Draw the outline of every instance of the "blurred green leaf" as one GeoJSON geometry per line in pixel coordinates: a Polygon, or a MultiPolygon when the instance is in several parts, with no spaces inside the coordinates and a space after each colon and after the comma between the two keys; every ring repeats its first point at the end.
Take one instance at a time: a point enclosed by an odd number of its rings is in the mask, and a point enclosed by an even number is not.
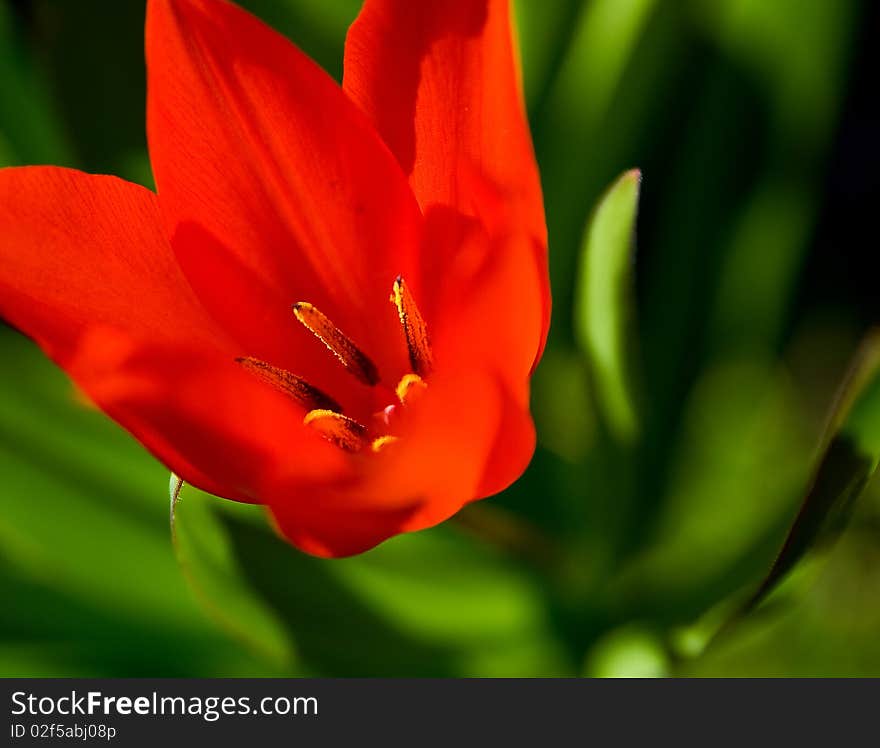
{"type": "Polygon", "coordinates": [[[557,0],[553,3],[536,3],[532,0],[515,0],[514,5],[514,23],[521,56],[523,83],[527,103],[530,111],[540,109],[552,81],[564,59],[576,27],[582,4],[581,0],[557,0]]]}
{"type": "MultiPolygon", "coordinates": [[[[81,399],[69,382],[31,342],[5,328],[0,328],[0,477],[0,596],[15,603],[0,606],[0,630],[4,639],[33,649],[47,668],[53,661],[57,673],[106,676],[208,673],[263,674],[255,660],[239,650],[207,620],[194,603],[175,562],[168,533],[167,504],[161,499],[166,472],[134,440],[81,399]]],[[[0,674],[30,675],[14,659],[8,662],[0,655],[0,674]]]]}
{"type": "MultiPolygon", "coordinates": [[[[549,77],[532,109],[536,151],[540,163],[553,256],[550,268],[556,308],[572,308],[574,271],[581,234],[590,207],[627,162],[641,162],[642,153],[633,152],[645,116],[650,117],[651,101],[662,96],[663,84],[657,80],[665,75],[669,60],[641,60],[639,53],[643,37],[659,4],[654,0],[588,0],[566,19],[563,38],[551,36],[545,43],[551,46],[542,57],[550,58],[549,77]],[[625,80],[630,84],[624,92],[622,84],[625,80]]],[[[568,342],[572,337],[569,315],[555,320],[550,336],[568,342]]]]}
{"type": "Polygon", "coordinates": [[[532,388],[532,410],[536,423],[539,443],[550,451],[572,463],[582,462],[594,447],[597,437],[595,406],[590,393],[588,363],[575,351],[555,347],[547,350],[533,379],[532,388]]]}
{"type": "Polygon", "coordinates": [[[600,405],[611,430],[621,442],[630,443],[637,437],[639,428],[634,389],[634,340],[633,279],[635,232],[641,174],[637,169],[623,174],[603,196],[589,222],[585,233],[576,295],[575,332],[581,348],[591,363],[600,405]]]}
{"type": "Polygon", "coordinates": [[[48,87],[41,73],[34,64],[17,31],[12,6],[4,1],[0,6],[0,166],[39,163],[69,164],[72,157],[48,87]]]}
{"type": "MultiPolygon", "coordinates": [[[[723,674],[732,677],[874,677],[880,670],[880,597],[875,593],[880,587],[880,490],[880,486],[874,481],[864,500],[859,501],[847,530],[837,543],[807,555],[784,580],[773,596],[735,627],[727,629],[725,635],[714,639],[710,647],[701,654],[702,645],[699,634],[690,654],[676,660],[675,674],[693,677],[711,677],[723,674]]],[[[707,621],[711,633],[718,630],[718,622],[707,621]]]]}
{"type": "Polygon", "coordinates": [[[582,4],[580,16],[575,21],[573,30],[574,36],[556,82],[551,106],[567,106],[579,101],[578,109],[568,113],[581,125],[596,121],[606,110],[630,58],[635,44],[657,0],[590,0],[582,4]]]}
{"type": "Polygon", "coordinates": [[[442,529],[397,538],[361,556],[339,560],[318,559],[299,552],[276,535],[253,507],[244,507],[198,495],[187,488],[179,504],[176,522],[184,571],[213,615],[271,656],[277,668],[289,672],[295,647],[299,672],[329,676],[412,676],[564,674],[570,672],[544,612],[541,592],[528,575],[470,539],[442,529]]]}
{"type": "Polygon", "coordinates": [[[757,84],[766,89],[772,103],[780,134],[785,133],[787,147],[804,156],[803,144],[820,141],[833,123],[833,116],[845,87],[841,85],[848,60],[847,49],[852,43],[855,3],[824,0],[804,3],[799,0],[710,0],[690,0],[689,4],[697,19],[728,51],[750,69],[757,84]]]}
{"type": "Polygon", "coordinates": [[[684,419],[670,469],[668,494],[654,498],[661,506],[655,529],[615,579],[615,602],[632,615],[659,617],[678,622],[688,621],[755,578],[771,561],[775,544],[809,470],[810,447],[796,389],[784,370],[771,360],[760,361],[751,357],[735,357],[708,368],[684,404],[684,419]]]}
{"type": "Polygon", "coordinates": [[[211,510],[211,504],[219,500],[187,487],[175,497],[172,493],[172,525],[176,556],[180,567],[200,601],[212,618],[251,649],[284,672],[292,672],[295,660],[291,638],[283,623],[266,602],[252,589],[242,573],[228,534],[218,515],[211,510]]]}
{"type": "Polygon", "coordinates": [[[708,345],[716,351],[732,347],[767,347],[776,341],[786,320],[805,252],[808,248],[814,213],[813,198],[801,179],[785,179],[769,176],[754,188],[729,234],[729,244],[725,249],[718,287],[709,316],[708,345]]]}
{"type": "Polygon", "coordinates": [[[837,400],[824,441],[825,446],[809,490],[780,552],[769,573],[741,613],[746,612],[765,598],[815,543],[835,537],[846,523],[855,501],[866,487],[880,462],[880,329],[869,335],[857,354],[837,400]]]}

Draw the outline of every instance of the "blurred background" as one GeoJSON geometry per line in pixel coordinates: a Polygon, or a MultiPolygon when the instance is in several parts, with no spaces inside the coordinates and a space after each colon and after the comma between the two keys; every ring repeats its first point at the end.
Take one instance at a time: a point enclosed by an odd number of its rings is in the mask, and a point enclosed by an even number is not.
{"type": "MultiPolygon", "coordinates": [[[[541,443],[529,471],[512,489],[436,529],[395,539],[360,557],[330,562],[304,556],[273,537],[259,512],[185,490],[179,513],[177,559],[168,532],[167,472],[120,429],[77,399],[69,382],[22,335],[0,327],[0,676],[429,675],[433,676],[880,675],[880,479],[869,486],[839,542],[812,553],[774,598],[711,646],[704,646],[718,611],[764,577],[804,495],[831,399],[862,334],[880,319],[874,225],[880,158],[876,82],[880,5],[856,0],[522,0],[516,4],[526,95],[545,190],[555,307],[550,345],[534,381],[534,411],[541,443]],[[630,335],[635,414],[623,430],[603,401],[602,373],[578,341],[578,286],[584,227],[601,194],[621,172],[634,166],[643,170],[630,335]]],[[[0,165],[57,163],[152,185],[144,131],[143,2],[95,0],[0,0],[0,165]]],[[[359,7],[358,0],[248,0],[244,3],[340,78],[344,34],[359,7]]]]}

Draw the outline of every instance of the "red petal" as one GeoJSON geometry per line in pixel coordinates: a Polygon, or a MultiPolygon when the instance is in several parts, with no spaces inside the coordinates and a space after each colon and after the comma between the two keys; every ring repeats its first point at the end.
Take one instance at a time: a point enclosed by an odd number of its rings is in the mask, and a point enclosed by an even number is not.
{"type": "MultiPolygon", "coordinates": [[[[451,286],[445,268],[461,254],[454,230],[436,238],[437,222],[462,222],[454,215],[476,217],[494,242],[521,233],[531,241],[534,257],[525,265],[541,287],[539,304],[527,312],[541,318],[540,340],[532,352],[531,369],[541,356],[550,321],[550,292],[547,265],[547,240],[540,183],[521,95],[516,55],[512,45],[509,0],[439,0],[430,3],[405,0],[368,0],[349,33],[346,48],[344,89],[369,114],[399,160],[429,220],[430,233],[424,251],[426,275],[444,274],[444,283],[451,286]]],[[[510,300],[521,297],[520,286],[509,286],[510,300]]],[[[536,282],[522,274],[522,280],[529,289],[536,282]]]]}
{"type": "Polygon", "coordinates": [[[206,315],[178,267],[162,229],[156,197],[148,190],[112,177],[96,176],[50,166],[0,170],[0,315],[34,339],[102,409],[132,433],[167,466],[190,483],[222,496],[245,501],[261,500],[265,477],[281,471],[301,477],[334,475],[340,468],[338,452],[302,427],[302,410],[243,370],[233,359],[239,353],[206,315]]]}
{"type": "Polygon", "coordinates": [[[449,367],[471,366],[494,372],[507,384],[520,402],[527,403],[527,382],[546,335],[544,280],[538,269],[541,252],[534,242],[522,235],[494,238],[481,231],[472,231],[467,235],[446,269],[443,285],[437,289],[432,305],[436,309],[432,339],[438,366],[449,367]]]}
{"type": "Polygon", "coordinates": [[[345,53],[344,88],[371,118],[407,174],[423,210],[436,203],[454,207],[468,215],[475,214],[474,202],[480,198],[460,177],[465,168],[475,168],[516,203],[520,221],[537,240],[546,246],[546,234],[540,184],[524,109],[516,55],[514,49],[508,0],[436,0],[428,3],[409,0],[367,0],[349,33],[345,53]]]}
{"type": "Polygon", "coordinates": [[[208,349],[148,344],[133,339],[112,328],[95,327],[83,338],[77,356],[65,366],[73,378],[103,410],[134,434],[157,458],[188,483],[225,498],[256,503],[266,502],[275,475],[295,476],[301,482],[327,480],[348,470],[343,453],[302,425],[303,411],[299,406],[247,372],[228,355],[208,349]]]}
{"type": "MultiPolygon", "coordinates": [[[[307,492],[309,501],[273,501],[271,509],[280,530],[298,547],[320,556],[343,556],[361,552],[396,534],[432,526],[445,520],[474,498],[504,488],[523,471],[535,444],[527,409],[507,398],[495,379],[477,371],[463,370],[450,374],[437,373],[423,398],[419,399],[403,439],[377,455],[371,455],[359,480],[352,484],[325,485],[307,492]]],[[[276,489],[277,495],[294,494],[294,490],[276,489]]]]}
{"type": "Polygon", "coordinates": [[[536,443],[536,431],[528,407],[502,383],[502,419],[496,431],[496,436],[484,468],[481,482],[474,498],[478,499],[494,495],[506,489],[524,473],[533,456],[536,443]]]}
{"type": "Polygon", "coordinates": [[[62,366],[70,359],[85,329],[103,323],[155,342],[186,341],[193,345],[229,346],[227,342],[203,310],[178,267],[163,230],[154,193],[114,177],[96,176],[54,167],[27,167],[0,170],[0,315],[32,337],[62,366]]]}
{"type": "Polygon", "coordinates": [[[288,41],[249,14],[224,0],[149,0],[147,27],[148,92],[148,136],[160,200],[182,268],[210,311],[236,336],[248,353],[293,370],[338,394],[333,382],[346,387],[349,380],[314,339],[294,322],[289,306],[298,300],[314,303],[381,365],[388,361],[403,367],[404,353],[387,295],[397,274],[414,274],[421,220],[417,204],[396,161],[373,128],[334,81],[288,41]]]}

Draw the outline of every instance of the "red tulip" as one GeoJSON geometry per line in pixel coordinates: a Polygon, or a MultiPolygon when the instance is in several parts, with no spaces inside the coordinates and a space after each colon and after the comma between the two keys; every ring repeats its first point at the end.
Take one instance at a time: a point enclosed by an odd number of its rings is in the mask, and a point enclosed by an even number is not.
{"type": "Polygon", "coordinates": [[[363,551],[392,535],[437,524],[471,501],[503,490],[523,472],[534,449],[534,431],[528,408],[528,379],[542,349],[549,318],[545,230],[541,193],[520,91],[507,0],[368,0],[348,35],[342,88],[284,37],[225,0],[149,0],[147,16],[148,140],[158,194],[119,179],[49,166],[0,170],[0,315],[35,340],[96,404],[187,483],[232,500],[266,504],[283,534],[298,547],[317,555],[338,556],[363,551]]]}

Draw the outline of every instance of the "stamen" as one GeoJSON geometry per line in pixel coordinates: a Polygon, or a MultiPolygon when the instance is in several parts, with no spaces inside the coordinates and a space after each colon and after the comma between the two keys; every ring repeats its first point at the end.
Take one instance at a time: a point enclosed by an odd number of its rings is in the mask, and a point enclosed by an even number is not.
{"type": "Polygon", "coordinates": [[[427,385],[419,375],[415,374],[406,374],[400,380],[396,388],[396,394],[402,405],[406,406],[412,403],[423,391],[427,389],[427,385]]]}
{"type": "Polygon", "coordinates": [[[341,411],[341,407],[334,399],[303,379],[284,369],[273,366],[266,362],[252,357],[240,357],[235,359],[239,364],[265,382],[291,397],[307,410],[311,411],[317,409],[336,411],[341,411]]]}
{"type": "Polygon", "coordinates": [[[413,370],[418,376],[425,377],[431,372],[433,365],[429,338],[426,325],[411,294],[402,277],[398,276],[394,283],[391,299],[397,308],[400,321],[403,327],[409,352],[410,363],[413,370]]]}
{"type": "Polygon", "coordinates": [[[324,437],[346,451],[355,452],[360,450],[364,445],[367,430],[365,426],[354,420],[334,411],[325,409],[315,409],[306,414],[303,423],[314,428],[324,437]]]}
{"type": "Polygon", "coordinates": [[[400,438],[392,435],[386,435],[374,439],[371,445],[371,450],[375,453],[379,453],[398,441],[400,438]]]}
{"type": "Polygon", "coordinates": [[[326,316],[310,303],[304,302],[299,302],[293,305],[293,310],[297,319],[325,345],[342,364],[346,369],[364,383],[371,386],[379,382],[378,370],[371,360],[340,330],[326,316]]]}

